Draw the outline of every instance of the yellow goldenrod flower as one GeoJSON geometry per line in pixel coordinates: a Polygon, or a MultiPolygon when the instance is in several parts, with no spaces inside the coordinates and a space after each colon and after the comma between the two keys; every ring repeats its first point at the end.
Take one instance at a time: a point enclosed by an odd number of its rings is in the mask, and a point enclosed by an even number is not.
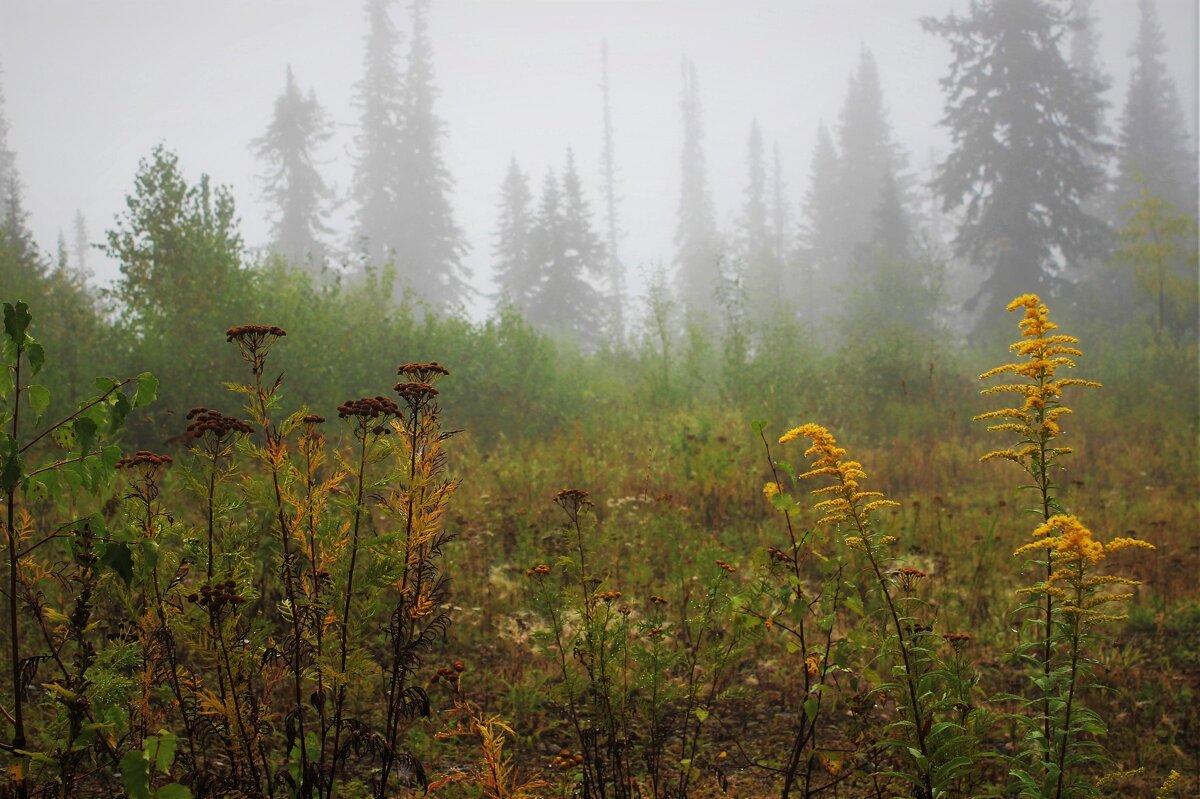
{"type": "MultiPolygon", "coordinates": [[[[1091,531],[1074,516],[1059,514],[1052,517],[1035,529],[1032,534],[1037,540],[1018,548],[1013,555],[1018,556],[1036,551],[1053,550],[1055,561],[1073,562],[1082,559],[1093,564],[1104,558],[1105,550],[1104,546],[1093,539],[1091,531]],[[1058,535],[1050,535],[1056,531],[1058,535]]],[[[1055,581],[1052,575],[1051,582],[1055,581]]]]}
{"type": "Polygon", "coordinates": [[[1181,773],[1172,769],[1167,778],[1156,794],[1156,799],[1168,799],[1174,792],[1176,787],[1182,779],[1181,773]]]}
{"type": "Polygon", "coordinates": [[[1014,461],[1031,473],[1045,473],[1046,462],[1069,451],[1049,444],[1062,434],[1060,417],[1072,411],[1058,402],[1066,386],[1100,387],[1097,382],[1082,379],[1057,377],[1058,370],[1075,368],[1074,358],[1082,357],[1076,337],[1054,332],[1058,326],[1049,319],[1049,310],[1034,293],[1016,297],[1007,307],[1010,312],[1023,309],[1024,315],[1019,324],[1022,338],[1009,347],[1020,360],[992,368],[980,375],[981,380],[1009,374],[1018,381],[986,387],[982,394],[1016,393],[1024,398],[1020,407],[1006,407],[976,415],[975,421],[998,420],[986,428],[992,432],[1012,432],[1020,437],[1022,446],[993,450],[985,454],[980,460],[999,458],[1014,461]]]}
{"type": "Polygon", "coordinates": [[[762,492],[767,501],[769,502],[780,493],[780,487],[778,483],[772,481],[765,484],[762,490],[762,492]]]}
{"type": "Polygon", "coordinates": [[[1145,541],[1126,537],[1114,539],[1106,545],[1096,540],[1090,530],[1075,515],[1059,514],[1051,517],[1032,531],[1033,540],[1013,552],[1017,557],[1034,553],[1049,553],[1047,581],[1021,592],[1053,597],[1061,602],[1058,606],[1059,612],[1076,617],[1087,624],[1118,620],[1124,617],[1097,611],[1100,606],[1130,599],[1134,594],[1101,591],[1107,586],[1137,586],[1139,581],[1115,575],[1088,574],[1089,569],[1105,559],[1107,554],[1130,548],[1154,549],[1153,545],[1145,541]]]}
{"type": "Polygon", "coordinates": [[[886,498],[881,492],[860,490],[859,480],[866,478],[861,462],[843,459],[847,451],[838,445],[834,436],[825,428],[817,424],[809,423],[790,430],[779,439],[781,443],[787,443],[801,437],[807,438],[812,442],[804,455],[811,459],[810,468],[796,478],[801,479],[819,476],[828,476],[834,479],[830,484],[813,489],[811,495],[822,498],[812,506],[824,515],[815,523],[819,526],[829,524],[850,526],[861,534],[845,538],[846,546],[866,550],[868,541],[874,544],[894,543],[895,538],[890,536],[877,536],[870,529],[869,513],[881,507],[896,507],[900,504],[886,498]]]}
{"type": "Polygon", "coordinates": [[[1155,549],[1154,545],[1143,540],[1126,537],[1119,537],[1114,539],[1105,545],[1105,551],[1109,553],[1129,548],[1155,549]]]}

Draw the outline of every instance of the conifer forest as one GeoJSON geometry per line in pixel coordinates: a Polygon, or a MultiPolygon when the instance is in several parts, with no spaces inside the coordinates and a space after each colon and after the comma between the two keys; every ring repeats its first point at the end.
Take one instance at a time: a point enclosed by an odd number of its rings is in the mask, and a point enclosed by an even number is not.
{"type": "Polygon", "coordinates": [[[0,1],[0,799],[772,799],[1182,799],[1200,796],[1200,338],[1196,0],[249,0],[0,1]]]}

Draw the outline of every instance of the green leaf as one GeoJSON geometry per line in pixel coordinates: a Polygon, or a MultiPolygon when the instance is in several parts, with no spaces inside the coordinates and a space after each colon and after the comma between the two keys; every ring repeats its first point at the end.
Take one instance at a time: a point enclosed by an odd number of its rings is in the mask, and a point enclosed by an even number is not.
{"type": "Polygon", "coordinates": [[[150,372],[144,372],[137,377],[137,388],[133,403],[133,407],[141,407],[150,403],[156,399],[156,393],[159,382],[150,372]]]}
{"type": "MultiPolygon", "coordinates": [[[[155,767],[161,772],[166,773],[174,761],[177,747],[177,737],[172,733],[165,731],[160,731],[157,736],[157,746],[154,756],[155,767]]],[[[146,742],[148,748],[151,742],[146,742]]]]}
{"type": "Polygon", "coordinates": [[[95,421],[85,416],[81,416],[74,421],[73,425],[76,437],[77,450],[81,455],[91,451],[95,444],[96,439],[97,425],[95,421]]]}
{"type": "Polygon", "coordinates": [[[25,335],[32,318],[26,303],[19,300],[15,305],[4,303],[3,309],[4,327],[5,333],[19,348],[23,348],[25,343],[25,335]]]}
{"type": "Polygon", "coordinates": [[[158,543],[150,539],[143,539],[141,543],[144,572],[151,575],[158,562],[160,553],[158,543]]]}
{"type": "Polygon", "coordinates": [[[26,356],[32,369],[32,374],[35,375],[42,369],[45,361],[45,354],[42,345],[31,339],[28,339],[25,349],[26,356]]]}
{"type": "Polygon", "coordinates": [[[51,436],[56,443],[65,450],[70,451],[74,449],[77,441],[77,437],[73,425],[61,425],[54,429],[51,436]]]}
{"type": "Polygon", "coordinates": [[[819,699],[815,697],[806,700],[803,705],[806,718],[808,719],[811,724],[816,718],[819,711],[819,699]]]}
{"type": "Polygon", "coordinates": [[[912,757],[918,768],[923,773],[928,771],[928,759],[921,753],[919,749],[910,746],[906,748],[912,757]]]}
{"type": "Polygon", "coordinates": [[[193,799],[193,795],[189,788],[178,783],[169,783],[158,788],[154,794],[156,799],[193,799]]]}
{"type": "Polygon", "coordinates": [[[150,799],[149,789],[150,785],[150,764],[142,751],[133,750],[127,753],[120,762],[120,767],[123,785],[130,799],[150,799]]]}
{"type": "Polygon", "coordinates": [[[49,406],[50,400],[50,392],[46,387],[39,385],[30,385],[28,388],[30,405],[35,415],[35,425],[40,423],[42,417],[49,406]]]}
{"type": "Polygon", "coordinates": [[[124,543],[109,542],[104,545],[100,560],[101,564],[110,568],[120,577],[127,586],[131,584],[133,575],[133,561],[129,546],[124,543]]]}
{"type": "Polygon", "coordinates": [[[112,400],[111,407],[112,411],[110,419],[109,430],[110,434],[117,432],[123,424],[125,419],[133,408],[126,394],[122,392],[116,392],[112,400]]]}
{"type": "Polygon", "coordinates": [[[49,490],[46,484],[37,478],[26,478],[22,489],[26,500],[32,503],[40,502],[49,498],[50,494],[49,490]]]}
{"type": "Polygon", "coordinates": [[[7,491],[13,491],[23,478],[23,466],[19,454],[16,440],[6,434],[0,434],[0,489],[7,491]]]}
{"type": "Polygon", "coordinates": [[[100,455],[101,461],[107,470],[111,470],[115,468],[116,464],[120,459],[122,454],[121,448],[115,444],[103,447],[100,451],[100,455]]]}
{"type": "Polygon", "coordinates": [[[706,721],[709,716],[709,711],[705,708],[696,708],[694,711],[695,716],[700,723],[706,721]]]}

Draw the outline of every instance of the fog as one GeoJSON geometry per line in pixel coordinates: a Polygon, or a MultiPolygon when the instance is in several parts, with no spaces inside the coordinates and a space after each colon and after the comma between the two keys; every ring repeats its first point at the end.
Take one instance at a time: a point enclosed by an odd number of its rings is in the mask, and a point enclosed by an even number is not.
{"type": "MultiPolygon", "coordinates": [[[[753,119],[760,123],[767,150],[778,144],[792,219],[798,217],[819,122],[836,125],[848,82],[863,47],[875,54],[895,141],[908,153],[908,173],[921,182],[949,142],[939,126],[944,100],[939,85],[951,57],[945,42],[921,29],[919,17],[966,10],[968,3],[937,0],[894,2],[723,2],[435,0],[429,20],[439,96],[435,110],[445,123],[444,158],[455,184],[451,203],[471,249],[463,261],[474,272],[470,314],[478,319],[490,309],[492,245],[499,189],[511,156],[516,156],[536,189],[546,168],[560,165],[571,146],[598,224],[602,224],[600,52],[607,40],[621,229],[620,253],[634,294],[641,291],[647,265],[672,262],[679,190],[681,58],[688,55],[696,65],[706,128],[705,145],[718,226],[729,230],[744,196],[746,139],[753,119]]],[[[268,242],[267,214],[255,176],[262,171],[249,145],[267,126],[288,65],[336,121],[336,135],[321,152],[323,174],[343,199],[350,185],[358,114],[352,106],[352,86],[361,78],[366,20],[360,3],[283,0],[174,2],[0,0],[0,61],[13,149],[35,237],[48,250],[80,209],[96,242],[122,207],[139,162],[159,142],[176,151],[189,178],[205,173],[234,190],[245,243],[256,248],[268,242]]],[[[1197,3],[1193,0],[1158,0],[1159,16],[1166,35],[1167,60],[1194,134],[1197,116],[1197,3]]],[[[1107,94],[1109,126],[1114,129],[1123,104],[1138,6],[1127,0],[1096,2],[1102,68],[1113,82],[1107,94]]],[[[352,203],[343,200],[332,216],[333,244],[344,248],[350,235],[352,203]]],[[[89,259],[96,283],[110,283],[118,268],[96,251],[89,259]]],[[[409,37],[407,8],[398,2],[391,11],[402,37],[401,59],[409,37]]]]}

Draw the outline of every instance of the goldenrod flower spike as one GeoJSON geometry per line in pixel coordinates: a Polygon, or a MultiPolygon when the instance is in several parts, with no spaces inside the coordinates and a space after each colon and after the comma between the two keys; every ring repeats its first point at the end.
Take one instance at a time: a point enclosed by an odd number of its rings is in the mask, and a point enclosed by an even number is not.
{"type": "MultiPolygon", "coordinates": [[[[812,460],[809,470],[796,477],[802,479],[823,475],[834,477],[837,482],[815,489],[811,493],[815,496],[832,495],[814,504],[814,509],[824,513],[817,525],[852,522],[861,530],[866,526],[866,514],[880,507],[899,506],[897,502],[885,498],[881,492],[859,490],[859,480],[867,477],[858,461],[842,460],[846,452],[827,429],[817,424],[810,423],[792,429],[779,438],[779,443],[785,444],[804,436],[813,442],[804,455],[812,460]]],[[[847,543],[854,546],[850,538],[847,543]]]]}
{"type": "Polygon", "coordinates": [[[1052,332],[1059,327],[1049,319],[1049,310],[1034,293],[1015,298],[1007,307],[1008,312],[1024,309],[1024,318],[1019,322],[1022,338],[1009,347],[1022,360],[998,366],[983,373],[979,378],[986,379],[1009,373],[1021,381],[995,385],[982,390],[983,394],[1016,393],[1024,399],[1019,407],[1006,407],[976,415],[975,421],[996,421],[986,429],[993,432],[1012,432],[1020,436],[1021,446],[987,452],[980,460],[1000,458],[1014,461],[1032,473],[1035,460],[1052,458],[1068,453],[1068,449],[1050,446],[1050,442],[1062,434],[1060,417],[1072,412],[1058,400],[1066,386],[1100,387],[1098,382],[1077,378],[1056,378],[1059,369],[1070,369],[1076,366],[1074,359],[1082,356],[1076,337],[1052,332]]]}
{"type": "Polygon", "coordinates": [[[1155,549],[1153,545],[1143,540],[1127,537],[1115,538],[1106,545],[1096,540],[1091,532],[1075,515],[1059,514],[1049,518],[1032,532],[1034,540],[1018,548],[1013,555],[1018,556],[1049,551],[1050,560],[1047,581],[1025,592],[1053,596],[1061,600],[1060,610],[1064,613],[1078,615],[1089,623],[1117,620],[1124,617],[1098,612],[1097,608],[1105,604],[1130,598],[1131,593],[1106,593],[1098,590],[1105,586],[1137,586],[1139,581],[1115,575],[1089,575],[1089,568],[1104,560],[1108,554],[1130,548],[1155,549]]]}

